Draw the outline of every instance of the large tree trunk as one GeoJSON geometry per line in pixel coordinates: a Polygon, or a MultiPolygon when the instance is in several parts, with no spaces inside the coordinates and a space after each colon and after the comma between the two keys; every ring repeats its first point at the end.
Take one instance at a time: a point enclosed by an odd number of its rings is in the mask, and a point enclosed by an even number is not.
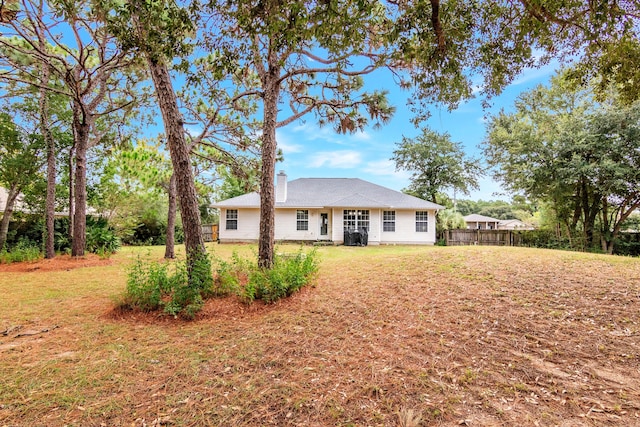
{"type": "Polygon", "coordinates": [[[8,191],[8,195],[6,203],[4,209],[4,213],[2,218],[0,221],[0,251],[4,248],[6,241],[8,233],[8,229],[11,217],[14,209],[15,203],[19,194],[19,190],[18,186],[14,184],[9,187],[8,191]]]}
{"type": "Polygon", "coordinates": [[[73,123],[76,149],[75,150],[75,165],[74,206],[73,231],[72,256],[84,256],[86,243],[86,206],[87,198],[86,185],[87,163],[87,154],[89,142],[89,137],[90,125],[85,118],[79,111],[79,107],[74,107],[74,116],[73,123]]]}
{"type": "MultiPolygon", "coordinates": [[[[45,140],[47,157],[47,182],[45,212],[45,258],[50,259],[55,258],[55,248],[54,244],[55,234],[55,207],[56,185],[56,160],[55,143],[49,127],[49,116],[47,94],[47,90],[42,86],[39,94],[40,122],[41,132],[45,140]]],[[[41,77],[43,85],[47,84],[49,80],[49,68],[44,64],[41,77]]]]}
{"type": "Polygon", "coordinates": [[[175,258],[175,230],[177,206],[176,201],[177,201],[176,178],[174,173],[172,173],[169,183],[168,190],[168,214],[166,236],[165,254],[164,259],[171,259],[175,258]]]}
{"type": "Polygon", "coordinates": [[[68,177],[69,181],[68,186],[68,190],[69,194],[68,201],[69,208],[68,213],[69,224],[68,225],[68,236],[71,243],[73,242],[74,218],[74,182],[75,170],[74,166],[75,152],[75,140],[73,144],[69,149],[68,168],[68,177]]]}
{"type": "Polygon", "coordinates": [[[280,93],[280,88],[277,79],[278,73],[274,67],[269,69],[264,88],[264,102],[262,146],[262,163],[260,197],[260,214],[258,263],[259,267],[268,269],[273,267],[275,244],[274,234],[275,226],[275,200],[274,179],[277,147],[276,134],[278,101],[280,93]]]}
{"type": "Polygon", "coordinates": [[[187,264],[190,273],[195,261],[202,258],[206,253],[202,231],[199,209],[189,149],[184,135],[183,120],[178,108],[177,99],[173,88],[168,69],[165,64],[148,57],[147,61],[155,87],[157,99],[162,113],[166,135],[174,172],[185,238],[185,248],[187,255],[187,264]]]}
{"type": "Polygon", "coordinates": [[[612,217],[613,225],[607,217],[608,205],[605,198],[603,201],[603,232],[601,233],[602,249],[608,254],[612,255],[615,248],[615,242],[620,234],[622,225],[629,217],[633,213],[640,208],[640,200],[634,201],[636,202],[624,203],[619,212],[612,217]],[[605,231],[611,229],[610,234],[605,231]]]}

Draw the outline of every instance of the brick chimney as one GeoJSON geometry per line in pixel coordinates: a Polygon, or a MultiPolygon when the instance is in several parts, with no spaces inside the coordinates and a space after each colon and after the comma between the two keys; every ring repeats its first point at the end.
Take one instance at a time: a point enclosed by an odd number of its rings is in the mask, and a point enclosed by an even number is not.
{"type": "Polygon", "coordinates": [[[276,203],[281,203],[286,202],[287,196],[287,176],[284,171],[281,170],[277,175],[276,184],[276,203]]]}

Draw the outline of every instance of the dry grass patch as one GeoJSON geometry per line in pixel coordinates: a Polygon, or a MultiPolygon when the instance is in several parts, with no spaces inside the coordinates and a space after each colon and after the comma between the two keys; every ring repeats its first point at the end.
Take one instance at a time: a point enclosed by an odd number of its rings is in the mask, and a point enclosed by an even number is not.
{"type": "MultiPolygon", "coordinates": [[[[317,284],[280,303],[245,305],[232,298],[209,301],[195,322],[180,322],[163,316],[113,312],[112,298],[125,288],[124,267],[135,254],[131,249],[113,258],[110,265],[59,271],[0,274],[3,305],[0,323],[0,375],[0,425],[95,426],[207,425],[380,426],[640,425],[640,318],[640,260],[636,259],[533,249],[470,247],[331,247],[320,249],[322,264],[317,284]]],[[[219,255],[228,256],[233,248],[251,253],[252,247],[214,246],[219,255]]],[[[154,249],[148,256],[160,258],[161,251],[154,249]]]]}

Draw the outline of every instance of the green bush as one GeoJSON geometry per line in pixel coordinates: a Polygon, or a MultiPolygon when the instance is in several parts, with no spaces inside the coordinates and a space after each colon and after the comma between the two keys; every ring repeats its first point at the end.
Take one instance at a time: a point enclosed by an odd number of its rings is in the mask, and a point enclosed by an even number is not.
{"type": "Polygon", "coordinates": [[[301,248],[296,254],[284,254],[276,255],[272,269],[260,269],[255,262],[242,259],[234,253],[231,262],[218,261],[214,288],[217,294],[225,295],[235,292],[243,300],[249,303],[257,299],[270,303],[291,295],[309,283],[318,269],[317,252],[314,248],[310,253],[304,253],[301,248]]]}
{"type": "Polygon", "coordinates": [[[169,270],[170,265],[162,262],[144,261],[138,258],[128,270],[126,291],[119,304],[121,307],[146,311],[152,311],[162,309],[167,313],[175,316],[180,315],[191,320],[202,307],[204,302],[203,297],[212,294],[211,262],[206,255],[200,259],[196,259],[191,267],[192,271],[191,280],[189,280],[187,261],[177,261],[173,266],[173,271],[169,270]]]}
{"type": "Polygon", "coordinates": [[[618,238],[615,242],[614,247],[614,254],[618,255],[635,256],[640,256],[640,234],[634,232],[630,233],[621,233],[618,238]]]}
{"type": "Polygon", "coordinates": [[[536,230],[529,230],[519,231],[515,232],[522,235],[521,246],[554,249],[566,249],[568,250],[575,249],[567,238],[563,236],[557,236],[555,232],[551,230],[541,229],[536,230]]]}
{"type": "Polygon", "coordinates": [[[301,249],[297,254],[276,256],[273,268],[268,270],[258,268],[257,263],[243,258],[234,253],[230,261],[215,260],[215,279],[211,276],[212,260],[206,256],[194,260],[190,267],[185,261],[175,262],[173,271],[169,271],[170,265],[166,263],[143,261],[139,258],[129,269],[126,290],[119,303],[121,307],[145,311],[162,310],[168,314],[191,319],[202,309],[205,299],[216,296],[238,295],[242,300],[248,303],[258,299],[271,303],[292,294],[308,284],[318,269],[317,254],[315,249],[306,254],[301,249]],[[187,274],[191,268],[191,275],[187,274]]]}
{"type": "Polygon", "coordinates": [[[210,258],[204,254],[200,257],[196,257],[190,266],[185,262],[177,263],[176,270],[174,276],[172,293],[169,302],[165,308],[165,312],[174,315],[180,314],[184,317],[191,319],[195,318],[195,314],[201,310],[204,304],[204,298],[213,295],[213,281],[211,271],[211,263],[210,258]],[[189,269],[192,271],[189,276],[189,269]]]}
{"type": "Polygon", "coordinates": [[[34,261],[42,258],[42,253],[38,244],[26,239],[20,239],[13,247],[8,250],[4,249],[0,252],[0,263],[10,264],[14,262],[34,261]]]}
{"type": "Polygon", "coordinates": [[[217,259],[216,262],[213,291],[213,296],[226,296],[241,293],[242,283],[246,283],[249,273],[256,268],[256,264],[250,260],[241,258],[234,250],[230,261],[226,261],[217,259]]]}
{"type": "Polygon", "coordinates": [[[98,254],[102,256],[107,256],[116,252],[120,248],[121,244],[120,240],[114,231],[107,224],[97,223],[92,224],[88,224],[86,243],[86,248],[89,252],[98,254]]]}
{"type": "Polygon", "coordinates": [[[162,297],[169,293],[173,287],[172,282],[174,279],[168,272],[168,265],[155,262],[144,262],[139,257],[128,270],[127,275],[127,284],[125,294],[120,305],[126,307],[143,311],[153,311],[162,307],[163,303],[162,297]]]}

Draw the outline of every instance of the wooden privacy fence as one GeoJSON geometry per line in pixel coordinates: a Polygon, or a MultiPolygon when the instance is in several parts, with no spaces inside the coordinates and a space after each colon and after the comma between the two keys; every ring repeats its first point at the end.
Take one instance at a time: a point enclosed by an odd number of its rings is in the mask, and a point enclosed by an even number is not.
{"type": "Polygon", "coordinates": [[[218,240],[218,224],[203,224],[202,227],[203,238],[205,242],[212,242],[218,240]]]}
{"type": "Polygon", "coordinates": [[[465,245],[482,245],[505,246],[520,246],[522,243],[522,234],[513,232],[512,230],[480,230],[458,229],[453,229],[444,231],[446,246],[465,245]]]}

